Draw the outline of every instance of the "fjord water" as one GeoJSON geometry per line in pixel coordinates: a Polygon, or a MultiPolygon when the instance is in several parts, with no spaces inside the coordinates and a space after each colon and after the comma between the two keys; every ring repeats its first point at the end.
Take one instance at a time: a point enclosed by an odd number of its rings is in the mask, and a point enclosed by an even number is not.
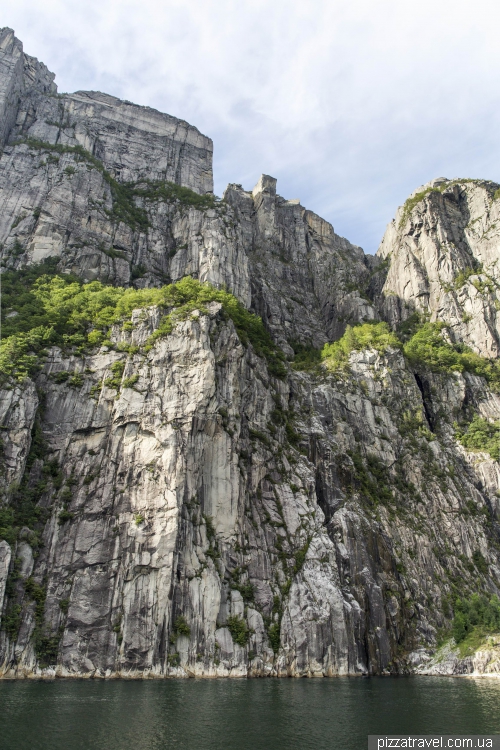
{"type": "Polygon", "coordinates": [[[492,679],[475,680],[432,677],[401,678],[206,680],[0,682],[0,749],[5,750],[310,750],[357,750],[367,747],[367,734],[414,733],[475,734],[500,733],[500,681],[492,679]]]}

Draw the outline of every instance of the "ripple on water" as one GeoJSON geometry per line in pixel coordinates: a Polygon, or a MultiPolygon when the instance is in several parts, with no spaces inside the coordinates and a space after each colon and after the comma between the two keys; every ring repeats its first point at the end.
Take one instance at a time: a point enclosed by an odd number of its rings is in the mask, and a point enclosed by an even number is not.
{"type": "Polygon", "coordinates": [[[484,734],[500,732],[500,681],[487,679],[476,680],[430,677],[352,679],[351,678],[306,680],[302,679],[121,681],[0,682],[0,749],[7,750],[264,750],[358,750],[366,747],[367,734],[404,733],[484,734]]]}

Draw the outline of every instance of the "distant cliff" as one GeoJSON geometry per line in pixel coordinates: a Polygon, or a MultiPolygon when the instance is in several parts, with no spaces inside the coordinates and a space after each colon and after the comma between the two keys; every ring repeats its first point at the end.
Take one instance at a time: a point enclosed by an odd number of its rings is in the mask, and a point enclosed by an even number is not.
{"type": "Polygon", "coordinates": [[[499,631],[500,364],[499,186],[489,181],[438,179],[417,190],[399,210],[374,258],[336,234],[331,225],[304,207],[277,195],[275,179],[264,174],[252,192],[231,184],[220,201],[213,195],[212,141],[182,120],[96,92],[57,95],[53,74],[24,51],[10,29],[0,30],[0,234],[3,296],[0,390],[0,673],[4,676],[163,676],[328,675],[440,671],[436,647],[448,638],[442,673],[497,672],[494,632],[499,631]],[[478,658],[467,655],[488,642],[478,658]]]}

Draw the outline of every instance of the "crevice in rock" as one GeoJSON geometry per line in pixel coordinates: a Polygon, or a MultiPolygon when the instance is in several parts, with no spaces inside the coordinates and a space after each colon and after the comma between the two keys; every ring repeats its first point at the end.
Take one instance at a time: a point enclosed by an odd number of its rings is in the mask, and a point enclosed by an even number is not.
{"type": "Polygon", "coordinates": [[[419,373],[414,373],[415,380],[422,396],[422,402],[427,422],[430,430],[433,432],[435,431],[435,421],[431,410],[428,404],[432,403],[430,389],[428,383],[420,377],[419,373]]]}

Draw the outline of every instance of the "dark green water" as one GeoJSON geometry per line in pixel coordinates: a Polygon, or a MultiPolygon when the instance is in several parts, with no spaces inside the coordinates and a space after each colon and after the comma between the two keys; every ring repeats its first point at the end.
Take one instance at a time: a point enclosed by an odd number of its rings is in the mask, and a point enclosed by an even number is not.
{"type": "Polygon", "coordinates": [[[115,681],[0,682],[0,750],[324,750],[328,749],[355,750],[367,747],[367,734],[418,733],[473,734],[500,733],[500,681],[422,677],[416,678],[235,680],[115,681]]]}

